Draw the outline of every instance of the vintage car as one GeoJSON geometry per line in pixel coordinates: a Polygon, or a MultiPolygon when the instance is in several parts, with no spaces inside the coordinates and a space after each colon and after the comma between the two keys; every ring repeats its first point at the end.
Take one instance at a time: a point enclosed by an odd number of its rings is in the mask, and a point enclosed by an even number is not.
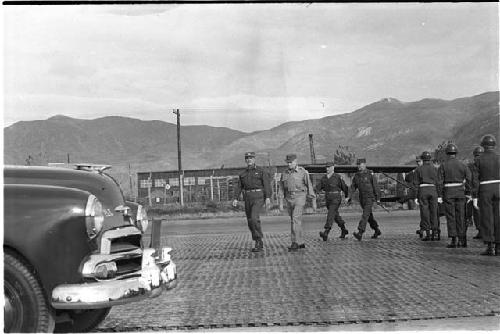
{"type": "Polygon", "coordinates": [[[83,168],[71,169],[47,167],[4,166],[4,332],[82,332],[92,330],[102,322],[113,306],[160,295],[162,291],[171,289],[177,285],[176,267],[170,256],[170,248],[160,246],[158,242],[145,245],[143,235],[148,226],[147,212],[140,205],[125,201],[120,188],[114,180],[103,172],[104,168],[83,168]]]}

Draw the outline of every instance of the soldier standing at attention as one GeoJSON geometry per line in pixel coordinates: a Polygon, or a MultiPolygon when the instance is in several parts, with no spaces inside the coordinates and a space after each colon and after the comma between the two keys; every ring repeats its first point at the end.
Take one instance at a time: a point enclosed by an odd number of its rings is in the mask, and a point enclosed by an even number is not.
{"type": "MultiPolygon", "coordinates": [[[[481,239],[480,226],[480,217],[479,210],[473,207],[472,199],[469,197],[466,204],[466,216],[465,221],[466,219],[466,224],[472,226],[472,221],[476,228],[477,232],[476,236],[473,237],[473,239],[481,239]]],[[[473,154],[474,160],[467,165],[471,172],[472,181],[477,177],[477,172],[475,168],[475,162],[484,151],[483,147],[479,146],[473,150],[473,154]]]]}
{"type": "Polygon", "coordinates": [[[292,252],[296,251],[300,248],[305,248],[302,225],[302,218],[303,208],[306,202],[306,198],[308,197],[312,199],[316,197],[314,191],[308,172],[304,168],[297,165],[297,158],[296,154],[288,154],[286,157],[286,161],[288,165],[288,169],[282,173],[281,179],[280,181],[287,204],[288,213],[291,219],[291,245],[288,249],[292,252]]]}
{"type": "MultiPolygon", "coordinates": [[[[363,210],[362,216],[358,226],[358,232],[352,233],[357,240],[361,241],[363,233],[365,232],[367,221],[370,226],[375,232],[371,238],[375,239],[382,234],[381,233],[377,222],[374,218],[372,211],[373,202],[379,202],[380,198],[380,191],[376,180],[372,171],[366,168],[366,159],[362,158],[357,159],[358,171],[354,176],[352,181],[350,193],[352,195],[357,188],[359,191],[359,198],[360,204],[363,210]]],[[[349,203],[352,201],[350,197],[345,200],[349,203]]]]}
{"type": "Polygon", "coordinates": [[[342,177],[334,172],[334,163],[333,161],[326,164],[327,173],[322,178],[317,188],[317,192],[324,190],[325,194],[326,206],[328,209],[327,219],[324,228],[324,232],[318,232],[323,241],[328,241],[328,235],[332,227],[334,219],[341,230],[340,238],[344,239],[348,232],[348,231],[345,227],[345,222],[339,214],[339,208],[342,202],[342,191],[347,199],[348,195],[348,188],[342,177]]]}
{"type": "MultiPolygon", "coordinates": [[[[439,171],[440,182],[445,187],[441,190],[443,195],[446,213],[448,236],[452,242],[446,246],[448,248],[467,247],[466,232],[464,217],[465,211],[465,202],[466,198],[465,193],[468,192],[471,182],[471,173],[468,167],[457,159],[458,148],[455,144],[449,143],[446,148],[446,152],[448,159],[440,166],[439,171]]],[[[442,199],[440,195],[437,201],[441,202],[442,199]]]]}
{"type": "MultiPolygon", "coordinates": [[[[411,205],[412,201],[416,200],[418,196],[418,186],[416,178],[416,168],[406,174],[405,179],[405,180],[410,188],[409,191],[409,196],[410,200],[408,203],[408,209],[412,209],[411,205]]],[[[415,231],[419,236],[422,239],[423,235],[424,228],[422,220],[420,220],[419,229],[415,231]]],[[[423,162],[421,156],[417,155],[415,159],[417,166],[417,167],[422,166],[423,162]]],[[[415,201],[416,205],[419,201],[415,201]]],[[[421,210],[421,208],[418,209],[421,210]]]]}
{"type": "Polygon", "coordinates": [[[499,220],[500,212],[499,204],[500,196],[500,158],[498,154],[493,151],[496,145],[496,141],[494,135],[486,135],[482,138],[481,145],[484,149],[484,153],[475,161],[475,167],[477,172],[473,187],[473,200],[474,206],[480,210],[481,226],[480,230],[483,241],[487,246],[486,250],[480,255],[493,255],[500,256],[500,224],[499,220]],[[495,245],[495,250],[493,250],[493,242],[495,245]]]}
{"type": "Polygon", "coordinates": [[[426,241],[440,239],[440,233],[438,221],[438,193],[439,181],[437,169],[431,164],[432,157],[430,152],[424,151],[421,156],[424,165],[417,167],[415,174],[415,182],[418,188],[418,201],[420,205],[420,212],[422,225],[425,232],[425,236],[421,241],[426,241]]]}
{"type": "Polygon", "coordinates": [[[252,250],[252,252],[259,252],[263,251],[263,235],[261,227],[261,223],[259,215],[264,205],[264,200],[267,208],[270,208],[271,182],[268,173],[262,168],[255,165],[255,152],[245,152],[245,160],[248,168],[239,175],[236,191],[235,189],[235,198],[233,201],[233,206],[237,206],[240,193],[243,192],[245,205],[245,211],[249,228],[252,234],[252,238],[255,242],[255,246],[252,250]]]}

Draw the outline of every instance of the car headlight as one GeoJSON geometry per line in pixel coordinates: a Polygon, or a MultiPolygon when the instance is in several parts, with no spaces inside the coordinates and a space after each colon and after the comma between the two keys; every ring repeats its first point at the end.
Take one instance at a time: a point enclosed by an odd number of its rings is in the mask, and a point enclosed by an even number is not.
{"type": "Polygon", "coordinates": [[[103,225],[104,217],[104,213],[102,205],[100,201],[93,195],[89,195],[86,206],[85,211],[86,230],[89,237],[91,239],[95,238],[102,229],[103,225]]]}
{"type": "Polygon", "coordinates": [[[137,212],[137,214],[135,224],[137,228],[138,228],[144,233],[147,229],[149,222],[146,209],[142,205],[138,205],[137,212]]]}

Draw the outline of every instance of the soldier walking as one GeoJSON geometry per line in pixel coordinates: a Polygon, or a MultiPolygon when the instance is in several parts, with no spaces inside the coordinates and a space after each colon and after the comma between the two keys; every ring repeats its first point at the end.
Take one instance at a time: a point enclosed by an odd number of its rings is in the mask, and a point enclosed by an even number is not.
{"type": "MultiPolygon", "coordinates": [[[[480,226],[480,217],[479,210],[474,207],[471,196],[468,196],[467,200],[465,212],[466,216],[465,220],[467,225],[472,226],[473,223],[476,228],[477,234],[472,239],[481,239],[480,226]]],[[[484,151],[483,147],[479,146],[473,150],[473,154],[474,160],[467,165],[471,172],[472,181],[477,177],[477,172],[475,166],[475,162],[484,151]]]]}
{"type": "Polygon", "coordinates": [[[483,241],[487,246],[486,250],[480,255],[493,255],[500,256],[500,224],[499,219],[500,213],[499,204],[500,176],[499,155],[493,151],[496,144],[495,136],[490,135],[486,135],[482,138],[481,145],[484,149],[484,153],[475,161],[475,166],[477,173],[473,186],[474,206],[480,210],[481,225],[480,230],[483,241]],[[493,242],[495,245],[495,250],[493,250],[493,242]]]}
{"type": "Polygon", "coordinates": [[[260,213],[264,205],[264,200],[267,208],[270,208],[271,182],[268,173],[262,168],[255,164],[255,152],[245,152],[245,162],[247,163],[247,167],[239,176],[236,190],[235,191],[235,197],[233,201],[233,206],[237,206],[240,195],[243,192],[245,207],[245,211],[249,228],[252,235],[252,238],[255,242],[255,246],[252,250],[252,252],[263,252],[263,235],[261,227],[260,213]]]}
{"type": "Polygon", "coordinates": [[[316,192],[324,191],[325,193],[326,206],[328,209],[326,223],[324,227],[324,231],[319,232],[320,237],[326,242],[328,239],[328,235],[332,227],[333,221],[335,221],[341,230],[340,238],[344,239],[348,233],[348,231],[345,227],[345,222],[339,214],[339,208],[342,202],[342,191],[347,199],[348,195],[348,188],[343,179],[340,175],[334,172],[335,165],[333,161],[326,163],[327,173],[321,179],[316,192]]]}
{"type": "Polygon", "coordinates": [[[440,166],[439,171],[440,182],[445,187],[439,189],[444,196],[437,199],[440,203],[443,197],[445,206],[448,232],[448,237],[451,238],[451,243],[446,246],[448,248],[467,247],[466,230],[464,218],[465,210],[466,190],[468,193],[471,182],[471,174],[469,168],[463,163],[456,159],[458,149],[455,144],[449,143],[445,149],[448,159],[440,166]]]}
{"type": "Polygon", "coordinates": [[[425,231],[425,237],[422,238],[422,241],[436,240],[440,240],[440,233],[438,221],[438,190],[439,184],[438,171],[431,163],[431,153],[425,150],[421,155],[424,165],[417,167],[415,175],[415,182],[418,188],[418,199],[416,200],[420,206],[420,215],[423,231],[425,231]]]}
{"type": "MultiPolygon", "coordinates": [[[[377,222],[374,218],[372,210],[373,202],[379,203],[380,197],[380,191],[376,180],[372,171],[366,168],[366,159],[362,158],[357,159],[358,171],[354,176],[352,181],[350,193],[352,195],[357,188],[359,191],[359,198],[360,204],[363,210],[362,216],[358,226],[358,232],[352,233],[357,240],[361,241],[363,233],[365,232],[367,221],[370,226],[375,232],[371,238],[375,239],[382,235],[377,222]]],[[[345,200],[349,203],[352,201],[350,197],[345,200]]]]}
{"type": "Polygon", "coordinates": [[[305,248],[302,225],[302,218],[303,208],[306,202],[306,198],[310,198],[312,199],[316,197],[314,191],[308,172],[304,168],[297,165],[297,158],[296,154],[288,154],[286,157],[286,161],[288,165],[288,169],[282,173],[280,182],[283,193],[287,203],[287,208],[291,221],[291,245],[288,249],[289,251],[294,252],[301,248],[305,248]]]}

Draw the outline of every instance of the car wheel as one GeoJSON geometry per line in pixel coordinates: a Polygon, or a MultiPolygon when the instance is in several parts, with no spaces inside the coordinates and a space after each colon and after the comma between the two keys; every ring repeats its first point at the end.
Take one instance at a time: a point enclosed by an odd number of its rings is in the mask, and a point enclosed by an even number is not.
{"type": "Polygon", "coordinates": [[[68,311],[71,321],[62,322],[56,324],[55,331],[57,333],[80,332],[87,332],[92,330],[96,328],[106,317],[110,313],[111,308],[105,308],[101,309],[74,310],[68,311]]]}
{"type": "Polygon", "coordinates": [[[25,263],[15,255],[5,252],[4,257],[4,332],[53,332],[55,323],[53,309],[47,304],[44,292],[38,280],[25,263]]]}

